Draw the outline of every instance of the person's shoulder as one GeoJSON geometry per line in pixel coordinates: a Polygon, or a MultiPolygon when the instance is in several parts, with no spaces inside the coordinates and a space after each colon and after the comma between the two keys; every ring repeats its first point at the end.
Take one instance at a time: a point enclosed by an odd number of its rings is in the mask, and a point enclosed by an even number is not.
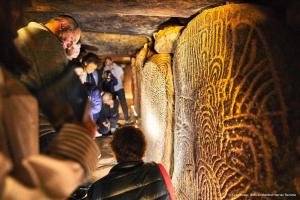
{"type": "Polygon", "coordinates": [[[144,165],[147,166],[156,166],[157,164],[157,163],[153,161],[151,162],[144,162],[144,165]]]}
{"type": "Polygon", "coordinates": [[[36,22],[29,22],[27,26],[28,27],[33,27],[37,28],[46,29],[46,28],[43,24],[36,22]]]}
{"type": "Polygon", "coordinates": [[[100,195],[102,190],[103,184],[103,178],[100,179],[93,183],[89,189],[88,193],[89,199],[98,199],[98,198],[100,195]]]}
{"type": "Polygon", "coordinates": [[[111,180],[111,176],[112,175],[108,174],[107,175],[94,182],[92,185],[92,187],[98,188],[102,188],[103,186],[104,185],[111,180]]]}
{"type": "Polygon", "coordinates": [[[44,25],[36,22],[29,22],[28,24],[20,29],[19,30],[18,32],[26,30],[27,31],[35,31],[35,32],[39,30],[45,32],[43,31],[47,32],[49,31],[44,25]]]}
{"type": "Polygon", "coordinates": [[[120,74],[124,72],[123,71],[122,67],[121,67],[118,65],[114,63],[113,67],[114,71],[120,74]]]}
{"type": "Polygon", "coordinates": [[[103,182],[103,181],[105,177],[102,178],[94,182],[91,187],[97,188],[102,186],[103,182]]]}
{"type": "MultiPolygon", "coordinates": [[[[45,43],[45,41],[49,41],[52,45],[53,43],[55,44],[54,40],[57,40],[55,36],[42,24],[35,22],[30,22],[25,26],[21,28],[17,31],[18,33],[17,39],[16,37],[14,41],[14,42],[17,47],[22,44],[27,44],[28,46],[28,41],[30,41],[30,43],[38,44],[41,43],[45,43]]],[[[44,46],[41,46],[41,48],[44,48],[44,46]]],[[[58,41],[57,43],[60,45],[60,44],[58,41]]]]}
{"type": "Polygon", "coordinates": [[[146,162],[143,164],[143,168],[148,169],[157,169],[158,168],[158,164],[155,162],[146,162]]]}
{"type": "Polygon", "coordinates": [[[115,63],[113,63],[113,68],[120,70],[121,69],[122,71],[122,67],[115,63]]]}

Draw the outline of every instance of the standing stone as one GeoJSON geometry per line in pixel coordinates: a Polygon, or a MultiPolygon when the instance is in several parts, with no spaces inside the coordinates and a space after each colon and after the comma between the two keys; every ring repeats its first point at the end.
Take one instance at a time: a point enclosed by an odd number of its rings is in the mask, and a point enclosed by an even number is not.
{"type": "MultiPolygon", "coordinates": [[[[289,67],[285,64],[284,55],[284,47],[280,45],[284,40],[281,27],[272,18],[268,9],[247,4],[229,4],[227,5],[205,10],[189,23],[178,41],[174,58],[175,117],[174,144],[174,166],[173,181],[178,199],[198,200],[241,199],[248,199],[247,195],[278,193],[294,193],[292,178],[289,174],[293,164],[288,161],[291,156],[290,149],[290,134],[287,119],[287,111],[279,69],[289,67]],[[280,42],[277,36],[281,36],[280,42]]],[[[257,196],[252,199],[262,199],[262,196],[257,196]]],[[[270,200],[274,197],[265,197],[270,200]]]]}
{"type": "Polygon", "coordinates": [[[134,103],[135,109],[139,116],[141,116],[141,104],[140,106],[141,98],[141,71],[144,66],[145,63],[147,58],[152,56],[153,54],[153,52],[149,49],[149,45],[153,44],[150,42],[148,43],[146,43],[142,49],[136,54],[136,57],[133,68],[133,72],[136,79],[134,83],[134,103]]]}
{"type": "Polygon", "coordinates": [[[147,139],[147,146],[146,159],[164,164],[165,167],[169,173],[172,165],[173,147],[173,117],[174,95],[174,91],[172,79],[171,58],[170,54],[155,54],[146,62],[141,74],[141,114],[142,112],[141,123],[147,139]]]}

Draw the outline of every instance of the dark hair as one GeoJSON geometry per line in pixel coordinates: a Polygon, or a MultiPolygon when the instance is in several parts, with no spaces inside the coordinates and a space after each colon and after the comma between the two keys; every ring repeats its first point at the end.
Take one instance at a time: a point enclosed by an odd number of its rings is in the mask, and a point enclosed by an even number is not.
{"type": "Polygon", "coordinates": [[[93,62],[97,64],[101,63],[101,62],[100,58],[95,54],[93,53],[89,53],[82,58],[82,63],[85,67],[87,63],[88,64],[93,62]]]}
{"type": "Polygon", "coordinates": [[[105,57],[104,61],[109,60],[113,61],[112,60],[112,58],[110,57],[105,57]]]}
{"type": "Polygon", "coordinates": [[[136,161],[140,161],[144,155],[146,148],[146,142],[145,137],[143,133],[140,129],[130,126],[126,126],[120,129],[119,129],[114,133],[112,142],[111,143],[111,147],[115,155],[118,162],[136,161]]]}
{"type": "Polygon", "coordinates": [[[113,73],[109,70],[107,70],[103,72],[103,79],[105,80],[109,78],[111,78],[112,74],[113,73]]]}
{"type": "Polygon", "coordinates": [[[60,31],[62,32],[66,32],[70,31],[71,32],[76,30],[80,27],[77,21],[72,16],[66,15],[60,15],[58,16],[53,18],[48,21],[48,23],[50,23],[54,21],[63,22],[61,21],[66,21],[68,22],[68,26],[63,27],[62,26],[60,31]]]}

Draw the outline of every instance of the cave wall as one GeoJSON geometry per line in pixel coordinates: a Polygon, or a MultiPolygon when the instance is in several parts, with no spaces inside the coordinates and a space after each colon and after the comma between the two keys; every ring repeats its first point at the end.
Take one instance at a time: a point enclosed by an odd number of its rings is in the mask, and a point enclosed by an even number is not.
{"type": "MultiPolygon", "coordinates": [[[[288,113],[285,98],[284,78],[289,77],[281,75],[288,66],[286,56],[284,28],[272,17],[272,13],[265,8],[247,4],[229,4],[224,6],[208,9],[202,12],[189,23],[183,32],[177,44],[173,62],[175,98],[174,153],[174,166],[173,181],[178,199],[197,200],[201,199],[208,200],[245,198],[256,193],[268,194],[273,193],[295,193],[291,172],[293,168],[293,151],[291,141],[295,135],[289,130],[288,113]]],[[[263,197],[269,199],[274,197],[263,197]]]]}
{"type": "Polygon", "coordinates": [[[165,168],[170,172],[172,162],[173,142],[173,115],[174,93],[171,64],[171,54],[155,54],[147,60],[141,71],[141,125],[147,139],[147,145],[146,160],[159,162],[164,164],[165,168]]]}

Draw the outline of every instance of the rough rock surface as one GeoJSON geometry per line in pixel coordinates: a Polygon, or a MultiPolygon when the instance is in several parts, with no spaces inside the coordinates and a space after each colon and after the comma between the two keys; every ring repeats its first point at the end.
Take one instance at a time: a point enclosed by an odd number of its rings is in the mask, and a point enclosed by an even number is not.
{"type": "Polygon", "coordinates": [[[172,79],[171,60],[170,54],[155,54],[146,62],[142,70],[141,77],[141,123],[147,139],[147,145],[146,160],[153,160],[160,163],[163,163],[167,170],[170,171],[171,161],[172,161],[173,143],[173,113],[174,91],[172,79]]]}
{"type": "Polygon", "coordinates": [[[174,168],[173,179],[178,199],[202,200],[234,199],[239,198],[243,199],[252,194],[259,193],[257,199],[266,198],[271,200],[275,197],[263,197],[259,194],[282,193],[294,193],[293,178],[290,174],[293,164],[288,160],[293,156],[290,147],[290,133],[288,125],[287,110],[283,93],[284,88],[281,81],[283,77],[279,70],[287,67],[284,58],[284,47],[280,45],[284,39],[281,28],[266,9],[247,4],[231,4],[206,10],[191,21],[183,32],[176,48],[174,63],[175,113],[174,148],[174,168]]]}
{"type": "Polygon", "coordinates": [[[170,26],[158,31],[155,35],[155,44],[154,48],[157,53],[174,53],[174,48],[176,44],[176,42],[180,35],[181,31],[183,28],[183,26],[170,26]]]}

